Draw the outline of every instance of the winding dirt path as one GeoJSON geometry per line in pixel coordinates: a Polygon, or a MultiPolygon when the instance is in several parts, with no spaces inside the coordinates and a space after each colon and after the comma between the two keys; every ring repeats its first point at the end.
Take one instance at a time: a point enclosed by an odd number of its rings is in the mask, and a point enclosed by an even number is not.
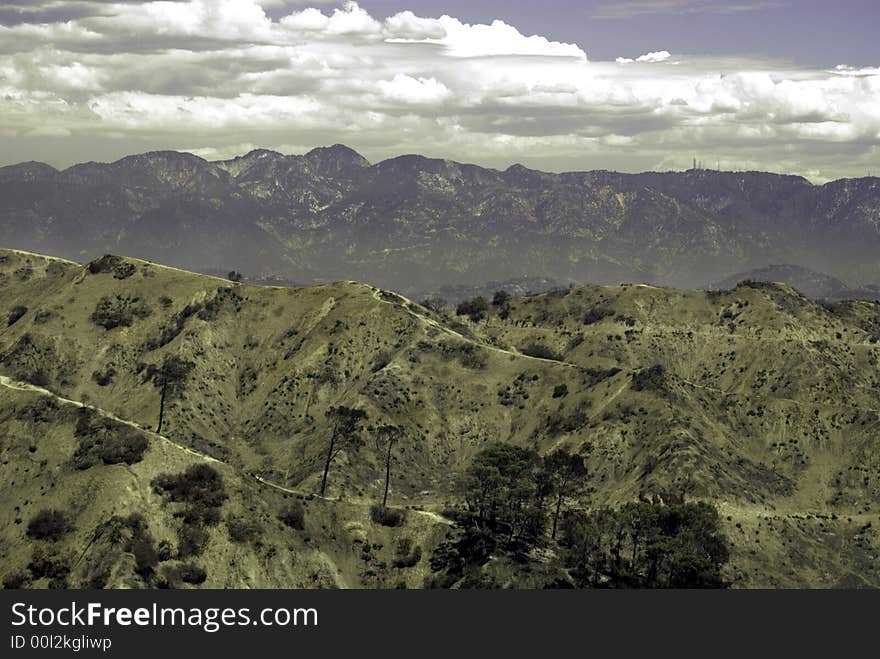
{"type": "MultiPolygon", "coordinates": [[[[36,393],[43,396],[49,397],[60,403],[77,407],[90,409],[108,418],[142,432],[148,436],[159,440],[179,450],[211,463],[223,465],[263,485],[285,493],[301,496],[311,495],[326,501],[334,501],[330,498],[286,487],[268,480],[257,474],[243,470],[231,464],[181,444],[169,438],[98,407],[60,396],[45,388],[12,379],[7,376],[0,375],[0,386],[15,390],[36,393]]],[[[439,523],[451,525],[454,523],[436,513],[424,510],[410,509],[411,513],[425,516],[439,523]]],[[[352,503],[366,505],[373,503],[367,500],[348,500],[352,503]]]]}

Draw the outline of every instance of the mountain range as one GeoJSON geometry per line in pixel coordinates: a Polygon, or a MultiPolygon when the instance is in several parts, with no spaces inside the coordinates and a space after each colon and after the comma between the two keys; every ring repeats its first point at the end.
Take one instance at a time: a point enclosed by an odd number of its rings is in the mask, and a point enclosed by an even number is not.
{"type": "Polygon", "coordinates": [[[0,244],[52,254],[82,262],[107,253],[122,253],[200,272],[240,271],[250,280],[275,280],[309,284],[352,279],[396,290],[415,298],[450,287],[480,286],[490,281],[541,279],[594,284],[641,282],[688,288],[704,287],[737,273],[780,263],[810,268],[840,280],[847,289],[880,283],[880,179],[869,177],[814,185],[802,177],[756,172],[689,171],[624,174],[605,171],[546,173],[515,165],[502,171],[410,154],[373,164],[348,147],[336,144],[296,156],[258,149],[236,159],[211,162],[191,154],[166,151],[131,156],[112,163],[83,163],[61,171],[34,161],[0,168],[0,244]]]}

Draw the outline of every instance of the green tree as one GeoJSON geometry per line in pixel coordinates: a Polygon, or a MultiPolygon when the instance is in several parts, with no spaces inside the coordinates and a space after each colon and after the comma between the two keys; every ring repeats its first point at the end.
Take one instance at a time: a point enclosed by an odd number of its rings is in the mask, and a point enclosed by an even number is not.
{"type": "Polygon", "coordinates": [[[587,470],[583,457],[572,454],[564,449],[560,449],[544,457],[541,469],[541,475],[548,488],[550,495],[554,498],[555,502],[552,518],[552,525],[551,538],[556,539],[558,524],[565,498],[573,495],[582,490],[586,483],[587,470]]]}
{"type": "Polygon", "coordinates": [[[629,503],[616,510],[606,508],[587,513],[581,512],[569,513],[563,517],[561,544],[566,548],[565,561],[571,573],[583,587],[687,588],[718,588],[727,586],[721,575],[722,566],[730,559],[727,542],[720,528],[720,518],[714,506],[703,502],[687,502],[666,504],[657,499],[629,503]]]}
{"type": "Polygon", "coordinates": [[[476,323],[485,318],[489,310],[489,303],[484,296],[478,296],[468,300],[464,301],[458,304],[456,308],[456,315],[467,315],[471,321],[476,323]]]}
{"type": "Polygon", "coordinates": [[[531,543],[542,535],[544,526],[543,498],[538,486],[538,467],[540,462],[536,452],[499,442],[491,444],[477,455],[458,483],[458,490],[463,497],[472,522],[480,531],[487,531],[510,542],[516,540],[531,543]]]}

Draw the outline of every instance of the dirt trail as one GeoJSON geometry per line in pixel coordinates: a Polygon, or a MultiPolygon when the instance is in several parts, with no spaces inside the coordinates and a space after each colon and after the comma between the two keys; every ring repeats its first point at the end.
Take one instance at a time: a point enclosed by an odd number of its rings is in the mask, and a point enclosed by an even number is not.
{"type": "Polygon", "coordinates": [[[14,380],[6,376],[0,375],[0,385],[16,390],[33,392],[50,397],[59,402],[82,408],[92,409],[100,414],[117,422],[136,429],[150,436],[161,440],[185,452],[203,459],[209,462],[226,464],[215,458],[180,444],[162,435],[158,434],[131,421],[120,417],[104,409],[78,401],[62,397],[44,388],[27,383],[14,380]]]}
{"type": "Polygon", "coordinates": [[[550,364],[563,366],[580,370],[584,369],[575,364],[560,360],[555,360],[531,356],[517,351],[508,350],[484,343],[477,342],[446,326],[433,319],[420,314],[416,312],[404,305],[397,304],[381,298],[381,294],[384,292],[380,289],[373,288],[372,291],[373,298],[382,303],[401,308],[412,317],[429,326],[449,335],[454,336],[468,343],[473,343],[492,351],[515,357],[538,361],[550,364]]]}
{"type": "MultiPolygon", "coordinates": [[[[60,396],[44,388],[0,375],[0,385],[8,388],[21,391],[32,392],[49,397],[60,403],[91,409],[100,414],[117,422],[136,429],[150,437],[158,439],[179,450],[204,460],[210,463],[221,464],[256,481],[261,484],[283,492],[300,496],[312,495],[327,501],[333,501],[333,499],[279,485],[251,472],[243,472],[238,467],[183,445],[165,436],[156,433],[137,424],[98,407],[60,396]]],[[[410,512],[428,517],[436,522],[451,525],[451,521],[433,512],[422,510],[410,509],[410,512]]],[[[349,500],[352,504],[369,505],[374,502],[367,500],[349,500]]]]}

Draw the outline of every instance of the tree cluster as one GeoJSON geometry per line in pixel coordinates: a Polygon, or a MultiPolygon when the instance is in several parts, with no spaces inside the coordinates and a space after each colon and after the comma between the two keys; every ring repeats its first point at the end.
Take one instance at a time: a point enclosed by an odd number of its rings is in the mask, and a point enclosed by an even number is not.
{"type": "Polygon", "coordinates": [[[721,569],[729,557],[726,540],[720,529],[720,519],[716,508],[708,503],[678,501],[666,504],[656,498],[626,504],[618,509],[606,508],[589,513],[577,512],[566,515],[562,525],[562,543],[570,573],[580,587],[649,588],[720,588],[726,585],[721,576],[721,569]]]}

